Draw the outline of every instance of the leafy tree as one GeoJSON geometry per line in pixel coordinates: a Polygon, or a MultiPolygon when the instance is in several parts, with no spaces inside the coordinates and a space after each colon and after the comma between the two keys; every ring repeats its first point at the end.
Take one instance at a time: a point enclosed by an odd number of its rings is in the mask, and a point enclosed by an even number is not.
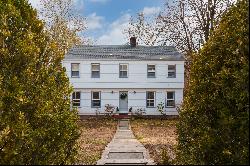
{"type": "Polygon", "coordinates": [[[221,21],[218,27],[199,53],[193,57],[193,61],[190,72],[190,87],[184,100],[184,103],[180,111],[180,121],[178,125],[178,161],[182,164],[249,164],[249,47],[249,42],[248,38],[249,34],[249,24],[248,11],[249,7],[248,0],[241,0],[226,12],[221,21]]]}
{"type": "Polygon", "coordinates": [[[64,69],[61,64],[64,55],[60,51],[57,43],[50,41],[44,30],[43,23],[37,19],[36,11],[28,4],[27,0],[0,0],[0,82],[0,164],[68,164],[74,162],[74,157],[76,153],[76,140],[79,136],[77,124],[78,117],[75,110],[70,111],[70,97],[71,89],[64,69]]]}

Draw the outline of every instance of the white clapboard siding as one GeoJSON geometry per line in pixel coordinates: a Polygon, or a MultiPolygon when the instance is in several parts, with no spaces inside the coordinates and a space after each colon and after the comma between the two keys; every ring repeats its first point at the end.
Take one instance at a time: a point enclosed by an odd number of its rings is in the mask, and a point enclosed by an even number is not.
{"type": "MultiPolygon", "coordinates": [[[[118,60],[114,61],[102,60],[71,60],[67,59],[63,61],[63,65],[66,69],[66,72],[73,87],[75,91],[81,91],[81,105],[78,109],[80,115],[95,115],[96,108],[91,108],[91,91],[101,91],[101,108],[97,108],[100,112],[104,112],[105,104],[111,104],[119,108],[119,91],[128,91],[128,108],[132,107],[133,109],[140,108],[145,108],[147,115],[161,115],[157,110],[156,106],[161,102],[165,103],[167,91],[175,91],[175,100],[176,106],[180,106],[182,102],[183,98],[184,78],[184,61],[140,61],[118,60]],[[156,91],[155,108],[147,108],[146,105],[146,91],[156,91]],[[71,78],[71,63],[80,63],[80,78],[71,78]],[[100,63],[100,78],[91,78],[91,63],[100,63]],[[119,78],[119,63],[128,63],[128,78],[119,78]],[[147,64],[156,64],[156,78],[147,78],[147,64]],[[176,78],[168,78],[168,65],[176,65],[176,78]]],[[[167,115],[178,115],[178,112],[176,111],[176,107],[172,108],[166,108],[167,115]]]]}

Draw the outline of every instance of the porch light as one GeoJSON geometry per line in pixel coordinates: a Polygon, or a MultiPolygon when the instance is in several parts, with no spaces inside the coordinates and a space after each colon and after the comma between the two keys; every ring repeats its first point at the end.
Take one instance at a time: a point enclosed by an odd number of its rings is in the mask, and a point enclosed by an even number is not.
{"type": "Polygon", "coordinates": [[[132,92],[135,94],[136,92],[137,91],[132,92]]]}
{"type": "Polygon", "coordinates": [[[115,92],[111,91],[112,94],[115,92]]]}

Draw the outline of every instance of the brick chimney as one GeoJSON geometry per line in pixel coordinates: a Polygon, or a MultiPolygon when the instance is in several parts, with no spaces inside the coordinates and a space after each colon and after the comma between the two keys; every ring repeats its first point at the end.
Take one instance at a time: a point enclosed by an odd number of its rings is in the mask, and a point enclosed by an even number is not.
{"type": "Polygon", "coordinates": [[[136,47],[136,37],[131,37],[130,40],[130,46],[132,47],[136,47]]]}

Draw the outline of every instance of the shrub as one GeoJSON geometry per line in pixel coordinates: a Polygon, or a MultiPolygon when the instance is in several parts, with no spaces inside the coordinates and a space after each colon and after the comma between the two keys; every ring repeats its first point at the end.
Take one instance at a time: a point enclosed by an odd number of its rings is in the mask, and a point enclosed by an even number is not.
{"type": "Polygon", "coordinates": [[[247,0],[243,0],[238,2],[233,7],[226,12],[217,28],[209,40],[198,54],[194,56],[193,62],[190,73],[190,85],[180,112],[180,121],[178,125],[178,162],[181,164],[249,164],[249,47],[249,42],[248,11],[249,5],[247,0]]]}
{"type": "Polygon", "coordinates": [[[78,117],[75,110],[70,111],[70,97],[71,89],[64,69],[61,64],[64,54],[58,51],[57,43],[51,41],[44,30],[42,22],[37,19],[36,11],[28,4],[27,0],[1,0],[0,5],[0,95],[0,164],[66,164],[73,163],[76,150],[76,141],[79,135],[77,124],[78,117]]]}
{"type": "Polygon", "coordinates": [[[162,150],[161,148],[161,158],[160,165],[172,165],[173,164],[169,155],[167,149],[163,148],[162,150]]]}
{"type": "Polygon", "coordinates": [[[161,102],[157,105],[157,112],[158,110],[161,114],[162,115],[166,115],[166,110],[164,108],[164,104],[165,103],[161,102]]]}

